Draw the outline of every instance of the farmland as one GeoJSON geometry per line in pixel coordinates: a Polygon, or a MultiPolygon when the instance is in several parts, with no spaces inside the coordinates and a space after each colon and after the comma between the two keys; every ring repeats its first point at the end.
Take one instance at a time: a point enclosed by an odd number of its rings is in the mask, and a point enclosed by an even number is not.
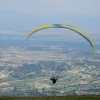
{"type": "Polygon", "coordinates": [[[1,63],[0,81],[0,85],[1,95],[9,91],[13,94],[11,95],[21,95],[18,93],[22,93],[24,95],[36,95],[40,93],[42,95],[52,95],[53,92],[55,92],[55,94],[66,94],[75,93],[76,90],[87,88],[99,88],[100,86],[100,79],[99,72],[100,74],[100,69],[98,65],[100,64],[99,59],[99,57],[97,57],[98,53],[92,56],[85,55],[85,56],[80,54],[82,53],[79,52],[77,53],[71,51],[66,55],[62,54],[56,54],[54,51],[50,56],[50,52],[48,55],[47,51],[32,51],[34,52],[24,51],[24,50],[20,48],[11,47],[7,49],[2,51],[1,60],[0,65],[1,63]],[[51,81],[50,80],[51,75],[58,76],[59,76],[59,78],[56,84],[53,85],[51,81]],[[13,56],[9,51],[14,53],[13,56]],[[46,57],[42,58],[43,54],[46,57]],[[8,53],[5,55],[4,51],[8,53]],[[55,55],[53,58],[52,55],[55,55]],[[33,93],[36,91],[36,94],[33,93]],[[8,56],[9,54],[9,58],[8,56]]]}
{"type": "Polygon", "coordinates": [[[59,95],[76,94],[76,91],[94,89],[92,92],[93,94],[95,89],[98,89],[98,92],[100,92],[100,52],[98,48],[95,52],[90,52],[92,51],[88,50],[89,46],[85,43],[81,43],[75,42],[73,46],[73,42],[65,41],[64,39],[61,43],[59,39],[59,38],[53,41],[48,40],[45,38],[46,40],[42,41],[43,37],[39,38],[38,36],[39,41],[35,40],[26,41],[21,38],[19,41],[16,35],[15,41],[13,38],[9,37],[11,39],[1,39],[0,52],[0,95],[21,96],[26,96],[55,95],[59,95]],[[58,76],[58,80],[56,84],[52,84],[51,80],[49,79],[53,76],[58,76]],[[82,49],[85,47],[85,50],[82,49]],[[81,45],[81,44],[85,46],[81,46],[81,45]]]}

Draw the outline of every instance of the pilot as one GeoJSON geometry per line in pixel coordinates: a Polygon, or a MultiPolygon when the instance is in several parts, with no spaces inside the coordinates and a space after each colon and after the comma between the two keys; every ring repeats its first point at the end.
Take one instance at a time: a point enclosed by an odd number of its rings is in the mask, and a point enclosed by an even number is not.
{"type": "Polygon", "coordinates": [[[52,80],[53,84],[55,84],[58,79],[58,75],[55,79],[55,77],[51,77],[50,80],[52,80]]]}

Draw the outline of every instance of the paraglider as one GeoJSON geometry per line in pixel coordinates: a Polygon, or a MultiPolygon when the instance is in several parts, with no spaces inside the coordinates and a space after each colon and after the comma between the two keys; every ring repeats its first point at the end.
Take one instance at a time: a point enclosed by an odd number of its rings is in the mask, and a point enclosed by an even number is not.
{"type": "Polygon", "coordinates": [[[89,43],[90,43],[92,51],[94,51],[94,44],[89,36],[85,33],[77,28],[74,27],[69,25],[63,24],[47,24],[49,25],[41,26],[33,30],[28,34],[27,39],[27,41],[29,37],[36,32],[43,29],[50,28],[64,28],[69,29],[76,32],[86,39],[89,43]]]}

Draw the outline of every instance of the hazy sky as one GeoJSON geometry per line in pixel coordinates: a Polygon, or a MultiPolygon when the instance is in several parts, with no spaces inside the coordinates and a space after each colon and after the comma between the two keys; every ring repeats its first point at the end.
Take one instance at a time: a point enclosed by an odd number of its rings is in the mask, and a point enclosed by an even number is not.
{"type": "MultiPolygon", "coordinates": [[[[34,25],[38,24],[41,25],[47,23],[66,23],[70,25],[75,26],[83,30],[87,33],[93,35],[91,34],[95,34],[99,35],[96,37],[100,38],[99,34],[100,32],[100,0],[0,0],[0,9],[1,11],[6,10],[15,11],[17,12],[31,14],[36,15],[43,16],[44,20],[43,18],[43,22],[41,22],[42,20],[41,19],[42,17],[39,17],[40,19],[40,22],[38,20],[36,23],[34,22],[32,25],[30,24],[32,19],[28,20],[29,21],[24,24],[28,23],[27,24],[32,26],[33,29],[34,23],[36,24],[34,25]],[[69,17],[68,16],[68,15],[72,17],[71,18],[69,17]],[[62,15],[61,17],[58,16],[62,15]],[[48,19],[48,20],[45,19],[49,18],[48,19]],[[65,17],[67,16],[68,18],[65,17]],[[48,17],[45,17],[46,16],[48,17]],[[58,17],[58,20],[57,18],[58,17]]],[[[13,21],[11,20],[9,16],[6,22],[8,23],[4,23],[4,21],[3,22],[5,28],[11,22],[13,21]]],[[[14,20],[13,19],[14,29],[16,26],[17,22],[14,20]]],[[[21,26],[25,22],[26,18],[25,20],[21,20],[21,26]]],[[[0,18],[5,18],[7,16],[4,16],[0,18]]],[[[32,16],[33,20],[35,19],[32,16]]],[[[16,17],[15,18],[18,20],[16,17]]],[[[6,19],[2,19],[4,20],[6,19]]]]}
{"type": "Polygon", "coordinates": [[[95,16],[100,17],[100,0],[0,0],[0,9],[12,10],[14,11],[26,13],[38,15],[45,16],[52,15],[58,13],[71,14],[78,15],[82,15],[95,16]]]}

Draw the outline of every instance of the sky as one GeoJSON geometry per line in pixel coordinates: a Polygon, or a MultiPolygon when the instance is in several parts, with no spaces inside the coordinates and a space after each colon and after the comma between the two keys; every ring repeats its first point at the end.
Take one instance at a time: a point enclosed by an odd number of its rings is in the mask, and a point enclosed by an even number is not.
{"type": "MultiPolygon", "coordinates": [[[[18,13],[33,14],[32,16],[34,15],[41,16],[46,19],[42,21],[47,21],[47,22],[36,21],[35,26],[38,22],[41,24],[39,25],[44,25],[46,23],[62,23],[71,25],[83,30],[87,33],[90,34],[94,34],[96,36],[95,34],[99,35],[96,37],[100,37],[99,33],[100,33],[100,0],[0,0],[0,9],[1,11],[8,10],[18,12],[18,13]],[[47,20],[48,17],[48,21],[47,20]]],[[[4,26],[9,25],[10,21],[11,23],[12,21],[11,19],[8,24],[8,22],[4,24],[4,26]]],[[[31,25],[29,20],[28,25],[31,25]]],[[[33,19],[29,19],[31,20],[33,20],[35,19],[32,17],[33,19]]],[[[14,23],[18,23],[14,20],[14,23]]],[[[3,18],[7,16],[5,15],[4,15],[3,18]]],[[[22,21],[24,22],[26,19],[22,21]]],[[[9,20],[8,18],[7,21],[9,20]]],[[[34,27],[33,25],[32,28],[34,27]]],[[[5,20],[4,18],[3,20],[5,20]]],[[[35,20],[37,20],[36,18],[35,20]]],[[[21,20],[20,22],[22,22],[21,20]]],[[[30,21],[32,22],[34,21],[30,21]]]]}
{"type": "Polygon", "coordinates": [[[2,16],[0,16],[2,19],[1,21],[0,19],[1,26],[0,31],[4,30],[5,33],[5,30],[12,30],[10,31],[17,29],[15,30],[20,30],[20,31],[24,30],[31,31],[31,29],[38,27],[40,25],[44,25],[50,23],[61,23],[71,25],[80,29],[87,33],[92,39],[95,43],[99,41],[100,41],[100,4],[100,0],[0,0],[0,11],[8,10],[8,14],[10,10],[11,11],[18,12],[18,15],[17,14],[10,16],[7,17],[5,13],[2,18],[2,16]],[[24,13],[32,17],[25,17],[23,14],[23,17],[19,15],[19,13],[24,13]],[[38,16],[39,16],[40,20],[37,17],[38,16]],[[32,16],[30,15],[28,14],[32,14],[32,16]],[[36,17],[34,15],[37,15],[36,17]],[[20,25],[19,23],[20,21],[20,25]],[[20,17],[22,18],[19,18],[20,17]]]}
{"type": "Polygon", "coordinates": [[[37,15],[42,16],[48,16],[53,15],[59,13],[59,14],[62,13],[77,15],[90,16],[100,17],[100,0],[0,0],[0,10],[10,10],[19,12],[24,13],[37,15]]]}

